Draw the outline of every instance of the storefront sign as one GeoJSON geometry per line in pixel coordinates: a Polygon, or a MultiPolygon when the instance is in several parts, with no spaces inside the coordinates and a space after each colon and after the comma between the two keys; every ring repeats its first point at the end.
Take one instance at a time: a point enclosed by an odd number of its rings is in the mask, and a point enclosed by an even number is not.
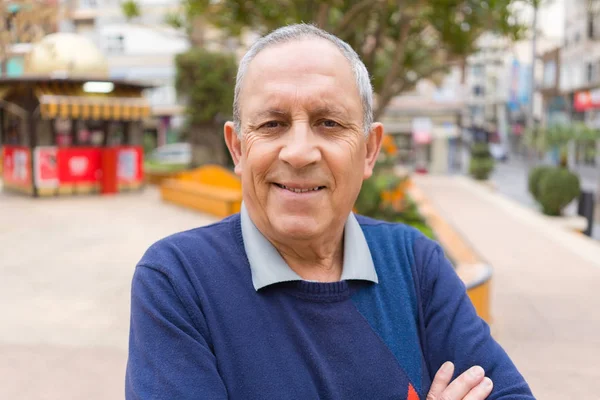
{"type": "Polygon", "coordinates": [[[3,177],[5,182],[8,183],[19,186],[27,186],[31,185],[30,153],[30,148],[18,146],[5,146],[3,150],[3,177]]]}
{"type": "Polygon", "coordinates": [[[59,148],[57,152],[58,168],[58,178],[61,184],[84,183],[94,183],[99,182],[102,172],[102,150],[99,148],[59,148]]]}
{"type": "Polygon", "coordinates": [[[429,144],[432,139],[432,135],[433,127],[432,122],[430,118],[414,118],[412,121],[412,126],[413,140],[415,144],[429,144]]]}
{"type": "Polygon", "coordinates": [[[574,98],[574,109],[579,112],[582,112],[587,110],[592,109],[600,108],[600,89],[595,89],[590,91],[586,91],[576,92],[574,98]]]}
{"type": "Polygon", "coordinates": [[[34,175],[36,186],[42,188],[56,188],[59,184],[58,176],[57,153],[57,147],[52,147],[37,147],[35,150],[35,164],[34,175]]]}
{"type": "Polygon", "coordinates": [[[5,183],[17,186],[31,186],[31,163],[30,156],[31,154],[29,148],[18,146],[4,146],[3,151],[3,178],[5,183]]]}
{"type": "Polygon", "coordinates": [[[141,147],[135,146],[124,146],[119,148],[117,159],[118,164],[117,167],[117,179],[119,183],[137,183],[142,181],[143,177],[143,173],[142,166],[143,156],[141,147]]]}

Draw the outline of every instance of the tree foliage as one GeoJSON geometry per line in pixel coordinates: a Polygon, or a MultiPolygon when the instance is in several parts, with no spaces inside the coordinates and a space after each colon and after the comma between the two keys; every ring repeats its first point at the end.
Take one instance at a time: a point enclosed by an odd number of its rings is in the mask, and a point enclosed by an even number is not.
{"type": "Polygon", "coordinates": [[[566,162],[569,144],[573,143],[582,145],[587,148],[589,155],[595,155],[595,145],[589,146],[590,143],[594,143],[600,139],[600,130],[591,128],[584,123],[579,122],[568,124],[555,124],[545,128],[537,127],[526,131],[525,136],[525,145],[534,150],[542,153],[553,150],[557,150],[560,156],[562,165],[566,167],[566,162]]]}
{"type": "Polygon", "coordinates": [[[129,21],[136,18],[141,16],[141,11],[138,3],[134,0],[127,0],[121,3],[121,9],[123,14],[128,21],[129,21]]]}
{"type": "Polygon", "coordinates": [[[222,137],[222,124],[232,113],[233,95],[237,70],[237,64],[233,55],[221,53],[210,52],[200,48],[193,48],[176,57],[176,75],[175,86],[179,97],[184,99],[186,104],[186,110],[188,138],[192,145],[203,146],[208,150],[202,157],[195,157],[195,163],[212,162],[223,163],[227,160],[222,137]]]}
{"type": "Polygon", "coordinates": [[[177,71],[175,84],[178,95],[184,97],[187,101],[187,114],[191,124],[198,124],[213,123],[219,114],[226,118],[231,116],[232,112],[233,96],[237,66],[234,56],[229,54],[210,52],[203,49],[193,48],[187,52],[181,54],[176,57],[176,67],[177,71]]]}
{"type": "Polygon", "coordinates": [[[39,40],[44,36],[57,30],[58,8],[54,2],[43,1],[39,0],[14,0],[10,1],[4,1],[0,7],[0,73],[2,66],[9,56],[13,45],[20,43],[30,43],[39,40]]]}
{"type": "Polygon", "coordinates": [[[374,89],[378,99],[376,117],[380,116],[391,99],[400,93],[412,89],[418,80],[424,78],[437,78],[453,63],[460,63],[475,50],[478,37],[485,32],[494,32],[514,38],[521,37],[524,30],[514,17],[511,5],[517,0],[383,0],[258,0],[254,1],[238,0],[181,0],[182,25],[187,26],[187,30],[201,18],[231,35],[239,35],[248,29],[263,34],[283,25],[301,22],[312,23],[338,36],[350,44],[359,54],[373,77],[374,89]]]}

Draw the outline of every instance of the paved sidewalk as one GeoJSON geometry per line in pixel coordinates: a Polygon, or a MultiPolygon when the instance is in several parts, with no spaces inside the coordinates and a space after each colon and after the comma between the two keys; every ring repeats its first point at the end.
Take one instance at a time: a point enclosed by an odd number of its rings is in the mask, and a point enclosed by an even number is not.
{"type": "Polygon", "coordinates": [[[162,203],[155,188],[150,187],[145,192],[119,195],[114,197],[86,196],[63,198],[34,199],[0,192],[0,399],[39,400],[100,400],[124,398],[124,375],[128,344],[130,284],[135,265],[149,245],[166,235],[210,223],[214,219],[198,213],[162,203]]]}
{"type": "Polygon", "coordinates": [[[496,337],[511,357],[530,384],[537,398],[546,400],[599,398],[600,388],[600,243],[578,234],[565,231],[555,227],[535,212],[508,199],[465,177],[420,176],[415,178],[416,183],[454,227],[468,239],[479,254],[494,267],[492,298],[493,329],[496,337]]]}

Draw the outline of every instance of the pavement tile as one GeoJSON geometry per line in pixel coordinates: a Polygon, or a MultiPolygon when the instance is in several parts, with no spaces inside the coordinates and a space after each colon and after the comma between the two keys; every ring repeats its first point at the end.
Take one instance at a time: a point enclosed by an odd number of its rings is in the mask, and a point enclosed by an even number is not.
{"type": "Polygon", "coordinates": [[[600,398],[600,312],[600,244],[579,234],[565,231],[547,222],[534,211],[502,196],[465,177],[423,176],[415,178],[415,183],[431,200],[457,231],[461,232],[473,246],[478,254],[490,263],[494,270],[492,285],[492,331],[530,384],[535,395],[541,399],[585,399],[600,398]]]}

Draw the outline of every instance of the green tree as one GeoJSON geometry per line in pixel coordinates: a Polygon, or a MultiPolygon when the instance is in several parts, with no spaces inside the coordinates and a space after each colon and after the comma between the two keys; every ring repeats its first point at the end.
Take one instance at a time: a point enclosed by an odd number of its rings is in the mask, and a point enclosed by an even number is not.
{"type": "Polygon", "coordinates": [[[192,49],[176,57],[176,89],[179,97],[185,101],[187,125],[186,133],[187,139],[193,146],[193,159],[195,164],[212,163],[226,164],[229,160],[222,134],[222,123],[231,116],[237,63],[233,55],[211,52],[198,48],[192,49]]]}
{"type": "Polygon", "coordinates": [[[418,80],[425,78],[438,80],[452,64],[464,65],[465,58],[476,50],[476,41],[483,32],[494,32],[514,38],[520,38],[525,31],[513,14],[512,4],[518,0],[406,0],[401,2],[393,0],[263,0],[257,1],[235,0],[181,0],[181,10],[173,25],[182,28],[192,36],[200,36],[206,21],[230,35],[237,36],[249,30],[262,34],[283,25],[301,22],[313,23],[345,40],[358,52],[373,77],[374,90],[377,98],[376,118],[380,117],[393,97],[414,87],[418,80]]]}
{"type": "Polygon", "coordinates": [[[559,165],[567,168],[568,150],[571,143],[582,145],[589,152],[588,155],[594,156],[596,151],[595,146],[596,141],[600,139],[600,130],[591,128],[584,123],[561,124],[555,124],[545,128],[537,127],[526,131],[525,136],[525,145],[538,152],[543,153],[553,150],[557,150],[560,158],[559,165]]]}
{"type": "Polygon", "coordinates": [[[127,21],[131,21],[131,20],[141,16],[141,12],[140,8],[138,4],[135,0],[127,0],[121,3],[121,9],[123,14],[127,20],[127,21]]]}

